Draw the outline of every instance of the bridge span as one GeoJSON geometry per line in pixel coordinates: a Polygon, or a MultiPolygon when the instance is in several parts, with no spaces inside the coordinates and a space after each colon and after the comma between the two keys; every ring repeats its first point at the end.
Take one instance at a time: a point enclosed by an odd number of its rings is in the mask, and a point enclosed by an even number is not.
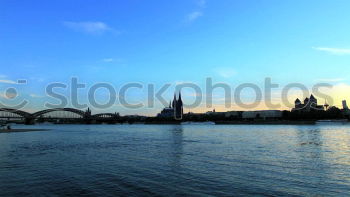
{"type": "Polygon", "coordinates": [[[120,118],[119,113],[104,113],[92,114],[89,108],[85,111],[79,109],[69,108],[57,108],[47,109],[31,113],[22,110],[16,109],[4,108],[0,108],[0,119],[5,120],[9,122],[14,121],[22,121],[26,124],[33,124],[36,122],[47,122],[45,121],[51,122],[74,123],[83,123],[88,124],[98,122],[118,122],[119,118],[120,118]]]}

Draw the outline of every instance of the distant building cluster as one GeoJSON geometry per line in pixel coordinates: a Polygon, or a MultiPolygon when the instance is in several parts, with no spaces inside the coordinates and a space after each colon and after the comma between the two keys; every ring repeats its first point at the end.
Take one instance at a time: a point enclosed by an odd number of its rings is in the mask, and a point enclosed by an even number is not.
{"type": "Polygon", "coordinates": [[[303,111],[308,112],[315,110],[324,110],[324,107],[328,108],[328,106],[327,104],[323,105],[318,105],[317,100],[312,94],[311,94],[310,98],[306,97],[304,100],[304,103],[302,103],[298,97],[295,101],[295,107],[291,110],[294,111],[299,110],[303,111]]]}
{"type": "Polygon", "coordinates": [[[173,118],[173,116],[176,120],[180,120],[183,118],[187,120],[241,120],[245,121],[258,120],[274,120],[293,119],[297,119],[328,118],[326,117],[335,118],[343,117],[346,118],[350,118],[350,111],[345,100],[342,103],[343,109],[340,109],[334,106],[329,106],[325,101],[325,105],[319,105],[317,100],[311,93],[310,97],[306,97],[302,102],[298,97],[295,101],[295,106],[291,111],[273,110],[265,110],[243,111],[237,111],[217,112],[214,110],[203,113],[195,113],[189,112],[183,115],[183,104],[180,93],[178,98],[174,94],[174,100],[170,101],[169,106],[164,108],[156,117],[163,118],[173,118]]]}
{"type": "Polygon", "coordinates": [[[69,108],[59,108],[47,109],[32,113],[27,112],[15,109],[4,108],[0,108],[0,120],[7,120],[4,122],[15,121],[16,123],[35,124],[35,122],[73,123],[97,124],[104,123],[113,124],[122,123],[144,123],[153,124],[182,123],[178,120],[185,122],[214,122],[220,124],[224,124],[231,123],[235,124],[248,123],[269,123],[279,121],[303,121],[307,122],[318,121],[330,121],[335,120],[337,121],[350,120],[350,110],[345,100],[342,101],[342,109],[336,106],[329,106],[326,101],[324,105],[319,105],[317,99],[311,94],[309,98],[305,98],[302,103],[299,98],[295,100],[295,107],[291,110],[265,110],[243,111],[236,111],[218,112],[214,109],[204,113],[195,113],[189,112],[184,115],[183,103],[180,92],[178,96],[174,93],[174,99],[170,101],[169,106],[164,108],[156,117],[150,117],[135,115],[120,116],[119,113],[102,113],[92,114],[89,107],[85,112],[79,109],[69,108]]]}

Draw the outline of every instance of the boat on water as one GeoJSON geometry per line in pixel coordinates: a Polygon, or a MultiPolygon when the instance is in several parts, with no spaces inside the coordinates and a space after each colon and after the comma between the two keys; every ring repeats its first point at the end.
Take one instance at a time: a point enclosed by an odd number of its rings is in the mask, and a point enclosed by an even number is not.
{"type": "Polygon", "coordinates": [[[316,124],[325,124],[340,123],[347,123],[350,121],[347,119],[335,119],[333,120],[320,120],[316,121],[316,124]]]}
{"type": "Polygon", "coordinates": [[[196,122],[188,121],[186,122],[182,122],[181,125],[215,125],[215,122],[210,121],[200,122],[196,122]]]}
{"type": "Polygon", "coordinates": [[[0,130],[11,130],[11,126],[8,122],[1,120],[0,123],[0,130]]]}
{"type": "Polygon", "coordinates": [[[50,122],[46,122],[48,121],[40,123],[40,125],[54,125],[54,123],[50,122]]]}

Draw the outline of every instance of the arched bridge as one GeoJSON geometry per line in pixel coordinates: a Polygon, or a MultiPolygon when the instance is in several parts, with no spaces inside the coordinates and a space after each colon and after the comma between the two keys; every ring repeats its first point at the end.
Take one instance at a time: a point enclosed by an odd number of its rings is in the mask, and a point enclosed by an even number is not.
{"type": "Polygon", "coordinates": [[[16,109],[4,108],[0,108],[0,118],[5,118],[9,117],[10,118],[14,117],[27,118],[36,118],[49,113],[56,112],[69,112],[73,113],[82,117],[87,113],[84,111],[72,108],[58,108],[42,110],[34,113],[31,113],[16,109]]]}
{"type": "Polygon", "coordinates": [[[31,113],[16,109],[4,108],[0,108],[0,119],[8,119],[6,120],[15,119],[24,119],[27,124],[33,124],[37,120],[45,121],[46,120],[65,120],[64,122],[71,120],[75,122],[77,121],[89,123],[95,121],[108,121],[115,120],[119,117],[119,113],[101,113],[92,115],[90,108],[85,111],[79,109],[69,108],[59,108],[47,109],[43,110],[33,113],[31,113]]]}
{"type": "Polygon", "coordinates": [[[54,112],[70,112],[77,115],[82,117],[82,119],[85,115],[85,112],[84,111],[72,108],[56,108],[52,109],[48,109],[36,112],[31,115],[34,118],[40,117],[40,116],[54,112]]]}
{"type": "Polygon", "coordinates": [[[26,112],[21,110],[6,108],[0,108],[0,118],[15,118],[17,117],[22,118],[26,118],[31,116],[31,113],[26,112]]]}

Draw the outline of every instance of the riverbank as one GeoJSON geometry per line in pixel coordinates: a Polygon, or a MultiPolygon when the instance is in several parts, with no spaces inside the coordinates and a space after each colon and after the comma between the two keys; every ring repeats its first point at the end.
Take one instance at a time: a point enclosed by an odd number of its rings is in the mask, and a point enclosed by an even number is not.
{"type": "Polygon", "coordinates": [[[242,120],[235,120],[233,121],[202,121],[204,122],[198,121],[183,121],[185,122],[177,121],[160,121],[144,122],[144,124],[164,125],[171,124],[169,125],[190,124],[198,124],[202,123],[204,124],[213,123],[212,125],[262,125],[312,125],[316,124],[316,120],[303,120],[305,121],[297,120],[256,120],[252,121],[242,120]]]}
{"type": "Polygon", "coordinates": [[[215,124],[234,124],[241,125],[239,124],[254,125],[312,125],[316,124],[316,121],[311,120],[309,121],[303,121],[295,120],[297,121],[287,120],[273,120],[269,121],[265,120],[256,120],[254,121],[215,121],[215,124]]]}
{"type": "Polygon", "coordinates": [[[25,132],[40,131],[49,131],[49,129],[0,129],[0,133],[6,133],[21,132],[25,132]]]}

